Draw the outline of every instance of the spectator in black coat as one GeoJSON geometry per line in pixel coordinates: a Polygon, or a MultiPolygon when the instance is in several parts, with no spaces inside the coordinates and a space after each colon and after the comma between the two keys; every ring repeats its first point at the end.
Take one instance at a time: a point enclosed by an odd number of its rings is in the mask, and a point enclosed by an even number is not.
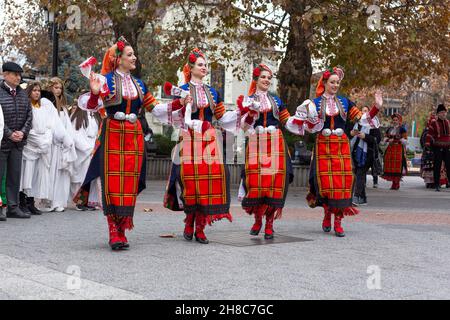
{"type": "Polygon", "coordinates": [[[8,205],[6,216],[0,208],[0,221],[5,221],[7,217],[12,218],[30,218],[30,215],[23,212],[19,206],[19,192],[21,175],[22,155],[22,151],[32,124],[32,109],[26,91],[19,86],[23,69],[15,63],[11,62],[3,63],[2,69],[4,80],[0,82],[0,104],[2,108],[4,119],[3,137],[1,142],[0,155],[0,182],[6,171],[6,197],[8,205]]]}

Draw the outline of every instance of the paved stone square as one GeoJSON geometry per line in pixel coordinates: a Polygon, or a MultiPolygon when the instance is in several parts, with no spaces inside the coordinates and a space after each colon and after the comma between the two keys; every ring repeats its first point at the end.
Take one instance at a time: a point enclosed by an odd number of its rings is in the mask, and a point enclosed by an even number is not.
{"type": "Polygon", "coordinates": [[[107,245],[107,225],[101,212],[79,212],[72,209],[62,213],[48,213],[25,220],[10,219],[0,223],[0,299],[439,299],[450,299],[450,189],[443,189],[440,193],[425,189],[423,182],[419,177],[406,177],[399,191],[391,191],[387,182],[380,179],[379,189],[373,189],[370,175],[368,181],[368,206],[361,207],[360,216],[344,218],[343,224],[347,237],[339,238],[321,231],[322,210],[308,208],[305,199],[306,189],[290,189],[282,219],[275,222],[275,234],[281,238],[268,244],[262,234],[253,240],[248,234],[253,219],[244,214],[235,198],[232,203],[233,223],[221,220],[205,230],[211,242],[207,245],[185,241],[182,236],[184,214],[172,212],[162,207],[165,181],[148,181],[148,187],[139,198],[135,218],[135,228],[128,236],[132,248],[128,251],[112,252],[107,245]]]}

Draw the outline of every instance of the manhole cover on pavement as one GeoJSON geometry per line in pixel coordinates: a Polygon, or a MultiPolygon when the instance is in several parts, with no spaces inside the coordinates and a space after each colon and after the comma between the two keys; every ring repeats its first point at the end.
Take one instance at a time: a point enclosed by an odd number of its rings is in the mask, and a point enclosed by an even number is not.
{"type": "Polygon", "coordinates": [[[307,239],[303,238],[288,236],[276,233],[274,234],[274,238],[270,240],[264,239],[264,232],[262,232],[257,236],[252,236],[245,232],[241,231],[234,231],[230,232],[223,232],[206,235],[211,242],[240,247],[258,245],[264,245],[286,243],[297,242],[301,242],[312,241],[311,239],[307,239]]]}

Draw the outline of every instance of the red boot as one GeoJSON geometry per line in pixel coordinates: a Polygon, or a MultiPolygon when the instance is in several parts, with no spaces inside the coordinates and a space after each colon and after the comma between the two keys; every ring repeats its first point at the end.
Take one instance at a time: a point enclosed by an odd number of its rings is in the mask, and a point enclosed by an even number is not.
{"type": "Polygon", "coordinates": [[[115,223],[110,215],[107,215],[107,219],[109,230],[109,244],[113,251],[114,250],[118,250],[122,248],[123,244],[123,243],[119,235],[117,227],[115,223]]]}
{"type": "Polygon", "coordinates": [[[400,182],[398,181],[393,181],[392,183],[391,190],[398,190],[400,187],[400,182]]]}
{"type": "Polygon", "coordinates": [[[194,227],[195,213],[191,214],[187,214],[185,220],[184,219],[185,225],[184,231],[183,235],[186,240],[190,241],[193,239],[194,227]]]}
{"type": "Polygon", "coordinates": [[[322,225],[322,228],[324,232],[330,232],[331,230],[331,213],[329,211],[325,209],[324,213],[324,217],[322,225]]]}
{"type": "Polygon", "coordinates": [[[203,244],[207,244],[210,242],[209,241],[204,233],[204,229],[206,225],[206,218],[204,214],[197,213],[195,216],[195,240],[203,244]]]}
{"type": "Polygon", "coordinates": [[[259,233],[262,227],[262,215],[258,212],[257,212],[254,214],[255,222],[250,231],[250,235],[257,236],[259,233]]]}
{"type": "Polygon", "coordinates": [[[129,248],[129,244],[127,239],[125,235],[125,229],[123,229],[120,225],[118,228],[118,234],[120,239],[122,243],[122,248],[127,249],[129,248]]]}
{"type": "Polygon", "coordinates": [[[268,240],[271,239],[273,239],[273,229],[274,213],[272,212],[273,213],[268,213],[266,214],[266,218],[265,233],[264,238],[268,240]]]}
{"type": "Polygon", "coordinates": [[[343,237],[345,236],[345,232],[341,225],[341,221],[343,217],[343,215],[341,214],[335,214],[334,224],[334,228],[336,236],[339,237],[343,237]]]}

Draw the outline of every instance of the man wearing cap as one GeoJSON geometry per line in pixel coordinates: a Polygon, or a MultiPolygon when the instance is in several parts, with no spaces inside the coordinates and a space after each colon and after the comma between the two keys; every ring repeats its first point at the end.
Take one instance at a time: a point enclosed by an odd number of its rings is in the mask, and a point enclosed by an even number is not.
{"type": "Polygon", "coordinates": [[[19,86],[23,69],[17,64],[12,62],[8,62],[3,64],[2,68],[4,80],[0,82],[0,104],[2,108],[4,121],[3,136],[1,141],[0,156],[0,182],[6,171],[6,196],[8,207],[6,215],[0,210],[0,221],[5,221],[6,217],[13,218],[30,218],[30,215],[23,212],[19,207],[19,193],[21,173],[22,157],[22,151],[25,144],[27,136],[31,128],[32,120],[32,109],[26,92],[19,86]]]}
{"type": "Polygon", "coordinates": [[[447,178],[450,182],[450,122],[447,118],[447,109],[443,104],[439,104],[436,111],[437,118],[431,121],[426,139],[425,146],[432,146],[434,155],[434,165],[433,170],[435,187],[436,191],[440,191],[440,174],[442,162],[443,160],[446,168],[447,178]]]}

